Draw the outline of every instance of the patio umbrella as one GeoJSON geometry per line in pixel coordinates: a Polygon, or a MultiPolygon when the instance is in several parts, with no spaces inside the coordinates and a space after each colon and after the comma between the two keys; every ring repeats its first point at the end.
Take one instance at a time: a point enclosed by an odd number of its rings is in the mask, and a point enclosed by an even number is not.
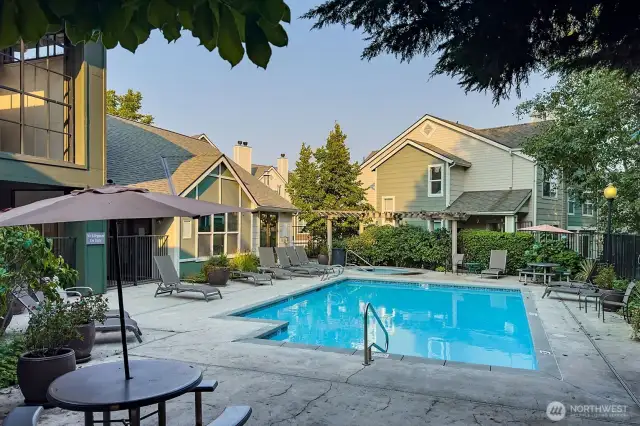
{"type": "Polygon", "coordinates": [[[116,273],[125,376],[128,381],[130,378],[124,314],[120,264],[119,260],[118,235],[116,220],[123,219],[138,219],[172,217],[196,217],[222,213],[239,212],[249,212],[250,210],[238,207],[228,206],[176,196],[149,192],[149,190],[109,184],[104,187],[75,191],[68,195],[42,200],[0,213],[0,226],[11,226],[66,222],[101,220],[109,220],[115,242],[116,273]]]}
{"type": "Polygon", "coordinates": [[[545,232],[561,234],[573,234],[573,232],[556,227],[551,225],[545,225],[547,224],[543,225],[540,225],[523,228],[522,228],[517,231],[528,231],[545,232]]]}

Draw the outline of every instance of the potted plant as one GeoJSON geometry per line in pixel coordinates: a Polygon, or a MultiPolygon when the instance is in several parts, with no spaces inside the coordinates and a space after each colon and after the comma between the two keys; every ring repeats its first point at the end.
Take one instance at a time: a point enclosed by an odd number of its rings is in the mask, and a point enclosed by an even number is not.
{"type": "Polygon", "coordinates": [[[259,258],[254,254],[250,252],[237,253],[234,258],[230,260],[229,264],[231,269],[234,270],[246,272],[258,272],[259,258]]]}
{"type": "Polygon", "coordinates": [[[46,301],[31,315],[25,335],[25,347],[27,351],[19,357],[17,368],[18,383],[27,404],[47,404],[47,388],[55,379],[68,372],[76,370],[76,363],[74,350],[66,346],[70,341],[81,338],[70,312],[61,302],[46,301]]]}
{"type": "Polygon", "coordinates": [[[318,257],[317,259],[319,264],[323,265],[327,265],[329,264],[328,247],[324,245],[319,248],[319,252],[318,257]]]}
{"type": "Polygon", "coordinates": [[[608,265],[601,268],[600,269],[594,279],[594,283],[601,289],[602,296],[607,295],[607,297],[603,304],[603,309],[610,310],[618,309],[607,302],[621,302],[623,298],[627,282],[624,280],[617,280],[614,268],[612,265],[608,265]]]}
{"type": "Polygon", "coordinates": [[[203,264],[202,271],[207,278],[208,284],[214,286],[225,286],[229,280],[230,274],[229,261],[226,255],[222,254],[216,256],[212,256],[203,264]]]}
{"type": "Polygon", "coordinates": [[[78,331],[79,337],[68,342],[67,346],[73,349],[75,353],[76,363],[83,363],[91,360],[91,352],[95,342],[96,333],[95,328],[95,322],[102,323],[105,319],[108,308],[107,301],[102,295],[88,297],[82,298],[65,306],[68,311],[72,321],[78,331]]]}

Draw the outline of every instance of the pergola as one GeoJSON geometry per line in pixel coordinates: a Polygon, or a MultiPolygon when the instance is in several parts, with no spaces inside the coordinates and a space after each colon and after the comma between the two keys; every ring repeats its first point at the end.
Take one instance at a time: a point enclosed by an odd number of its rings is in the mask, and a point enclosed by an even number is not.
{"type": "Polygon", "coordinates": [[[457,221],[466,221],[470,216],[468,213],[460,212],[424,211],[402,211],[390,212],[368,211],[351,211],[329,210],[318,210],[313,212],[327,220],[327,247],[331,262],[332,238],[332,221],[336,219],[347,218],[355,218],[359,220],[362,228],[362,221],[369,219],[377,219],[379,218],[392,219],[396,222],[405,219],[420,219],[425,220],[434,219],[447,220],[451,222],[450,228],[452,241],[452,255],[457,253],[457,221]]]}

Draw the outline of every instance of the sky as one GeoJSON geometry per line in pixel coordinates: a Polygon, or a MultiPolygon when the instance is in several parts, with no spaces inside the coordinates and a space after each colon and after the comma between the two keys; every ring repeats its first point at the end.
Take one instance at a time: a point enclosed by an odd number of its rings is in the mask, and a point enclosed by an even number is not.
{"type": "Polygon", "coordinates": [[[232,155],[232,148],[238,140],[248,141],[253,148],[253,163],[274,165],[281,152],[288,155],[293,170],[302,141],[315,148],[322,145],[336,120],[346,134],[353,161],[360,161],[372,150],[381,148],[426,113],[480,128],[514,124],[518,122],[513,112],[518,103],[551,86],[554,81],[533,75],[519,100],[515,94],[495,107],[490,94],[466,93],[448,76],[429,77],[437,58],[433,57],[415,59],[409,63],[403,63],[388,54],[366,62],[359,57],[366,44],[361,33],[337,26],[310,32],[311,21],[296,19],[319,1],[308,0],[289,1],[293,18],[290,25],[285,24],[290,44],[284,48],[275,48],[267,70],[259,69],[245,57],[234,69],[215,52],[207,52],[187,31],[177,42],[169,44],[158,31],[133,54],[119,47],[107,53],[107,87],[121,93],[130,88],[143,93],[143,113],[152,114],[157,126],[189,135],[204,133],[226,154],[232,155]]]}

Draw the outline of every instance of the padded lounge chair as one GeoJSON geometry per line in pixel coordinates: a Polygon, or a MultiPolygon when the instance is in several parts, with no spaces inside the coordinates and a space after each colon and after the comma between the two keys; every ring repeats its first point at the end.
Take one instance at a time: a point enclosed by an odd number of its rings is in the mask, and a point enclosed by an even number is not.
{"type": "Polygon", "coordinates": [[[255,285],[268,284],[273,285],[272,279],[272,275],[267,273],[258,273],[243,271],[236,270],[232,270],[230,279],[245,279],[249,281],[252,280],[255,285]]]}
{"type": "Polygon", "coordinates": [[[314,274],[322,274],[323,272],[316,268],[309,267],[295,266],[292,265],[285,247],[276,247],[275,249],[278,260],[278,264],[283,268],[292,272],[297,273],[309,275],[314,274]]]}
{"type": "MultiPolygon", "coordinates": [[[[85,288],[89,290],[86,294],[77,292],[77,291],[68,289],[60,290],[59,293],[65,302],[72,301],[67,296],[84,298],[85,297],[89,297],[93,295],[93,290],[89,287],[85,288]]],[[[108,318],[119,318],[119,309],[111,309],[106,312],[105,316],[108,318]]],[[[45,299],[44,293],[41,290],[32,294],[35,300],[40,303],[44,301],[45,299]]],[[[125,317],[130,319],[130,314],[125,310],[125,317]]],[[[73,287],[74,290],[81,287],[73,287]]]]}
{"type": "Polygon", "coordinates": [[[602,313],[603,322],[605,321],[604,314],[604,308],[605,304],[611,307],[617,307],[622,309],[623,317],[628,323],[630,321],[629,312],[629,302],[634,289],[637,283],[634,282],[630,282],[627,287],[622,302],[619,302],[611,300],[607,300],[607,298],[612,298],[618,295],[614,293],[610,293],[600,296],[598,303],[599,303],[602,313]]]}
{"type": "Polygon", "coordinates": [[[170,257],[168,256],[153,256],[161,276],[161,280],[155,293],[154,297],[160,294],[167,294],[171,295],[175,290],[176,293],[187,292],[197,292],[203,294],[205,301],[209,302],[209,297],[217,294],[222,299],[222,294],[218,288],[204,284],[194,284],[181,281],[170,257]]]}
{"type": "Polygon", "coordinates": [[[4,419],[2,424],[5,426],[36,426],[41,415],[43,411],[43,406],[21,406],[13,409],[9,413],[4,419]]]}
{"type": "Polygon", "coordinates": [[[490,277],[494,277],[497,279],[504,275],[506,270],[507,254],[507,250],[491,250],[490,260],[489,264],[489,268],[482,271],[481,274],[482,279],[486,274],[490,277]]]}
{"type": "MultiPolygon", "coordinates": [[[[96,332],[111,332],[120,331],[120,321],[118,317],[108,317],[101,323],[96,322],[95,326],[96,332]]],[[[39,302],[31,295],[25,292],[14,294],[15,299],[20,303],[31,313],[36,311],[40,302],[39,302]]],[[[141,332],[137,322],[128,316],[125,316],[125,329],[132,332],[135,336],[138,342],[142,343],[141,332]]]]}
{"type": "Polygon", "coordinates": [[[323,270],[334,272],[338,275],[342,274],[344,271],[344,266],[336,264],[332,265],[321,265],[317,263],[313,263],[309,260],[304,247],[300,246],[296,246],[288,248],[290,251],[289,258],[292,259],[294,255],[298,255],[297,256],[300,266],[308,266],[317,267],[323,270]]]}
{"type": "Polygon", "coordinates": [[[593,284],[592,280],[596,273],[597,268],[594,266],[584,281],[571,281],[567,282],[563,281],[557,281],[551,282],[547,285],[543,294],[542,298],[548,296],[553,292],[557,293],[581,295],[581,293],[588,291],[596,293],[598,291],[598,287],[593,284]]]}
{"type": "Polygon", "coordinates": [[[288,270],[282,268],[276,264],[273,248],[269,247],[259,247],[259,259],[260,263],[259,272],[265,272],[271,274],[275,278],[287,278],[292,279],[292,272],[288,270]]]}

